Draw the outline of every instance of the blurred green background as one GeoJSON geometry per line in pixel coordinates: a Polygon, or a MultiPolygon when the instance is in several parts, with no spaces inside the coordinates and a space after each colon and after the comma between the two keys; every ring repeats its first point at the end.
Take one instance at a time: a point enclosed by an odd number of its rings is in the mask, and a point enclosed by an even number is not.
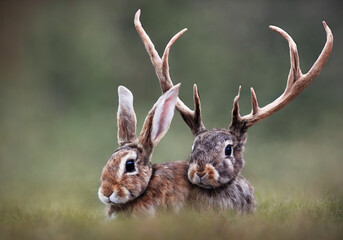
{"type": "MultiPolygon", "coordinates": [[[[250,86],[255,88],[261,107],[270,102],[281,94],[285,86],[289,68],[289,55],[287,42],[268,28],[271,23],[287,31],[298,44],[302,72],[307,72],[321,51],[326,39],[321,21],[325,20],[333,31],[335,41],[332,55],[319,77],[294,101],[282,110],[250,129],[245,154],[246,163],[243,173],[254,186],[261,211],[268,211],[268,206],[276,199],[284,203],[297,199],[319,201],[329,195],[338,200],[334,211],[342,227],[343,209],[342,187],[343,153],[342,142],[343,93],[342,0],[296,1],[193,1],[189,0],[157,1],[108,1],[45,1],[41,0],[23,1],[0,1],[0,192],[1,230],[8,233],[29,231],[31,218],[14,216],[33,215],[44,209],[49,213],[79,208],[79,216],[90,211],[99,221],[103,215],[103,206],[97,198],[100,175],[108,157],[117,146],[116,133],[117,88],[121,84],[133,91],[139,131],[147,113],[160,95],[160,88],[149,58],[133,25],[135,11],[142,9],[141,21],[160,54],[171,37],[185,26],[189,29],[172,47],[170,59],[170,71],[174,83],[182,82],[180,96],[188,106],[192,106],[192,85],[197,82],[201,96],[204,122],[207,128],[229,126],[233,100],[240,84],[242,88],[240,104],[242,115],[250,111],[250,86]],[[20,219],[29,219],[17,232],[13,228],[20,219]]],[[[191,150],[193,137],[179,115],[175,114],[171,128],[155,150],[153,161],[160,162],[186,159],[191,150]]]]}

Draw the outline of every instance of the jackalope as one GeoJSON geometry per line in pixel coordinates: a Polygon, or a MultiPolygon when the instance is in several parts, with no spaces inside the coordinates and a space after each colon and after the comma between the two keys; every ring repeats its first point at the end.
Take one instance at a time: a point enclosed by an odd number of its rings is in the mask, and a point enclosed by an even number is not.
{"type": "MultiPolygon", "coordinates": [[[[238,95],[234,99],[232,114],[232,120],[228,128],[219,128],[208,130],[207,131],[201,119],[201,107],[196,83],[193,88],[194,96],[194,111],[190,109],[178,98],[176,106],[176,110],[180,113],[183,119],[191,130],[195,138],[189,159],[188,178],[191,183],[198,186],[191,190],[190,196],[194,203],[200,207],[216,207],[220,209],[232,209],[242,212],[254,212],[256,209],[256,203],[254,195],[254,189],[245,177],[240,174],[241,170],[244,165],[243,152],[247,137],[247,131],[249,127],[277,112],[293,100],[317,77],[327,61],[332,49],[333,43],[333,36],[330,29],[323,20],[323,24],[327,38],[326,43],[320,55],[309,71],[305,75],[300,71],[299,58],[296,45],[292,38],[283,30],[275,26],[269,27],[286,39],[289,45],[291,65],[286,87],[281,96],[271,103],[261,108],[258,105],[257,97],[253,88],[251,88],[252,108],[251,113],[244,116],[240,116],[238,103],[240,95],[241,87],[239,87],[238,95]]],[[[159,81],[163,93],[174,86],[170,77],[168,59],[170,47],[187,29],[184,29],[178,33],[169,41],[161,59],[152,42],[140,23],[140,10],[138,10],[134,21],[136,29],[149,55],[159,81]]]]}

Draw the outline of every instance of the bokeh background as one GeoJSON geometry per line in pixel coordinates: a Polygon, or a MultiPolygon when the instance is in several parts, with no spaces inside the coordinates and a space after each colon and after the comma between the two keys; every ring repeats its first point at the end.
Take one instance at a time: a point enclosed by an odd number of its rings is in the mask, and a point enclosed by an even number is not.
{"type": "MultiPolygon", "coordinates": [[[[78,1],[13,0],[0,2],[0,210],[2,217],[0,230],[13,237],[22,232],[29,232],[31,218],[20,217],[26,214],[41,217],[36,211],[61,212],[76,209],[83,214],[90,212],[100,219],[103,215],[103,205],[97,200],[100,173],[108,157],[117,146],[116,135],[117,87],[122,84],[133,91],[139,131],[147,113],[160,95],[160,88],[149,58],[133,25],[135,11],[142,9],[141,22],[161,54],[172,35],[185,27],[189,29],[173,46],[170,57],[170,71],[174,83],[182,82],[180,96],[188,106],[192,106],[192,84],[197,83],[200,90],[204,122],[207,128],[229,126],[233,99],[237,92],[238,86],[242,84],[241,109],[242,114],[250,112],[250,86],[255,88],[261,107],[270,102],[281,94],[285,86],[289,68],[289,55],[287,42],[267,27],[272,24],[285,29],[297,43],[303,73],[310,68],[321,51],[326,39],[321,21],[325,20],[333,31],[335,41],[332,55],[319,77],[295,100],[282,110],[251,128],[245,152],[246,163],[243,173],[254,186],[261,211],[268,211],[268,205],[274,201],[291,201],[296,197],[318,201],[329,195],[338,200],[334,213],[341,227],[343,215],[343,176],[343,133],[342,129],[343,107],[343,47],[342,43],[343,33],[343,2],[338,0],[295,1],[193,1],[189,0],[157,1],[124,1],[120,0],[78,1]],[[21,219],[29,219],[19,230],[14,227],[21,219]]],[[[191,150],[193,137],[179,115],[175,114],[171,128],[155,150],[153,161],[160,162],[186,159],[191,150]]],[[[57,234],[63,228],[51,232],[57,234]]]]}

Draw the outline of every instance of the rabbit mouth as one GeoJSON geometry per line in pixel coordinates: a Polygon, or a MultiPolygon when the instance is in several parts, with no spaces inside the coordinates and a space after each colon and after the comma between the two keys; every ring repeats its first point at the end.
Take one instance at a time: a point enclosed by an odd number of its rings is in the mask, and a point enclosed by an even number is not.
{"type": "Polygon", "coordinates": [[[118,190],[114,190],[112,194],[108,197],[103,194],[101,190],[101,188],[99,188],[98,192],[98,196],[101,202],[102,202],[105,204],[113,205],[117,205],[124,204],[131,200],[133,196],[127,188],[123,187],[122,189],[121,187],[120,195],[118,190]]]}
{"type": "Polygon", "coordinates": [[[118,188],[117,190],[116,188],[111,195],[109,197],[110,204],[123,204],[129,201],[132,197],[131,193],[130,192],[126,187],[122,187],[119,192],[118,188]]]}
{"type": "Polygon", "coordinates": [[[220,177],[220,176],[218,172],[211,164],[207,164],[203,167],[199,167],[199,165],[195,163],[191,163],[189,166],[188,173],[188,178],[193,184],[197,185],[202,188],[211,189],[218,187],[221,185],[219,181],[220,177]]]}
{"type": "Polygon", "coordinates": [[[192,183],[200,187],[208,189],[212,189],[220,186],[220,183],[214,179],[209,177],[208,174],[203,175],[205,176],[200,177],[199,175],[195,174],[193,178],[191,180],[192,183]]]}
{"type": "Polygon", "coordinates": [[[213,189],[215,187],[211,185],[207,185],[203,184],[201,182],[199,183],[193,183],[202,188],[210,189],[213,189]]]}

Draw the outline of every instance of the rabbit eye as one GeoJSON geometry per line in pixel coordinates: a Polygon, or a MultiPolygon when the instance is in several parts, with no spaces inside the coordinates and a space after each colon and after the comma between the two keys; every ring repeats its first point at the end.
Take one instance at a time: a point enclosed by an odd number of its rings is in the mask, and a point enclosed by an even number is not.
{"type": "Polygon", "coordinates": [[[128,160],[127,159],[126,166],[126,172],[131,172],[135,171],[135,167],[134,160],[132,159],[128,160]]]}
{"type": "Polygon", "coordinates": [[[225,155],[227,156],[231,156],[232,150],[232,145],[228,144],[225,148],[225,155]]]}

